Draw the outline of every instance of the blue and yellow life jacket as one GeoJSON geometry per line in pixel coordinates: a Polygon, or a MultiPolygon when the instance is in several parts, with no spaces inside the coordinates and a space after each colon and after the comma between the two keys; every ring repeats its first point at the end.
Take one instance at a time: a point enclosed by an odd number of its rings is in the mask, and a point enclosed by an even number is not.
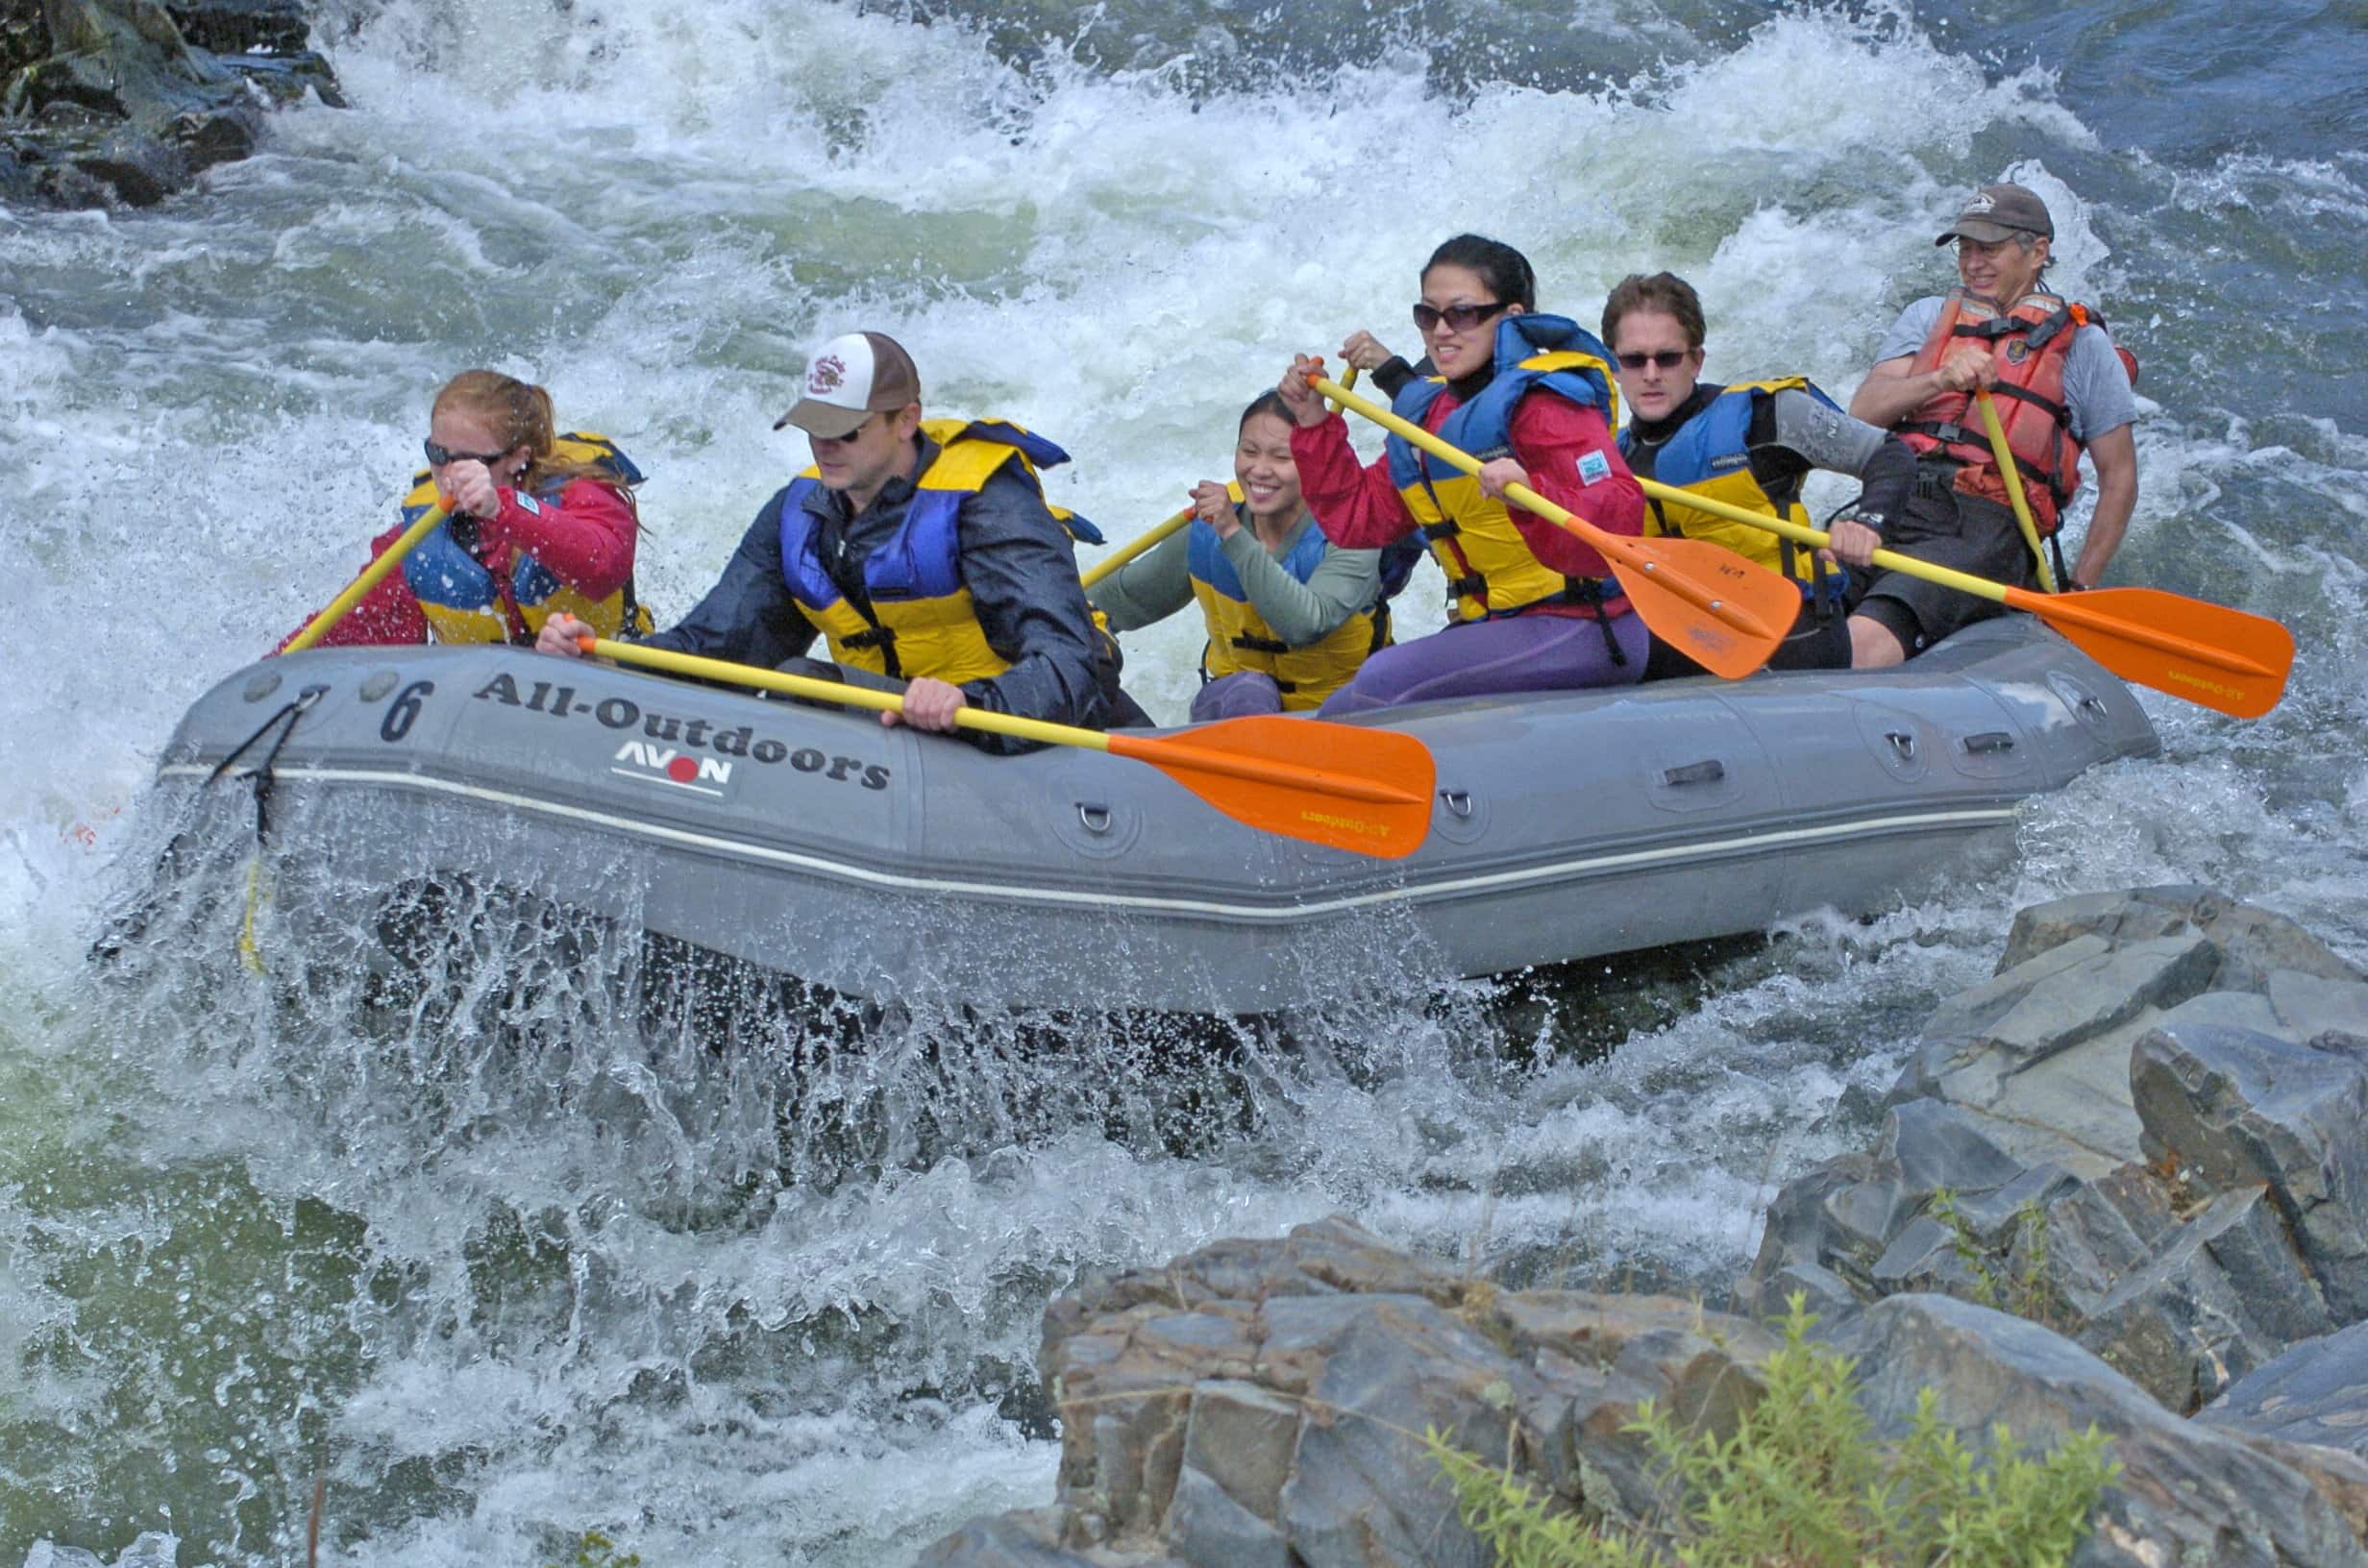
{"type": "MultiPolygon", "coordinates": [[[[1314,643],[1295,647],[1280,640],[1248,600],[1246,591],[1213,527],[1196,518],[1188,538],[1188,566],[1193,591],[1206,621],[1208,639],[1201,660],[1204,678],[1213,679],[1243,671],[1262,672],[1275,681],[1286,711],[1311,711],[1354,675],[1368,656],[1390,642],[1388,611],[1381,601],[1354,615],[1314,643]]],[[[1330,546],[1312,519],[1304,523],[1290,551],[1275,560],[1292,576],[1304,585],[1324,561],[1330,546]]],[[[1252,527],[1246,511],[1240,511],[1240,486],[1229,485],[1245,528],[1252,527]]]]}
{"type": "MultiPolygon", "coordinates": [[[[1007,421],[925,420],[920,430],[941,450],[915,482],[915,492],[896,531],[870,553],[861,567],[870,611],[847,600],[824,568],[813,542],[814,518],[803,502],[822,487],[818,469],[808,466],[789,486],[778,514],[784,580],[801,609],[826,638],[834,662],[897,678],[930,677],[955,684],[996,676],[1011,666],[988,643],[961,572],[958,522],[962,501],[979,490],[1005,463],[1015,461],[1042,496],[1038,470],[1069,461],[1064,449],[1007,421]]],[[[1102,542],[1093,526],[1059,507],[1049,508],[1074,538],[1102,542]]]]}
{"type": "MultiPolygon", "coordinates": [[[[1597,606],[1619,594],[1615,578],[1568,577],[1537,559],[1502,502],[1483,495],[1476,480],[1393,434],[1386,445],[1391,477],[1444,572],[1456,615],[1466,621],[1510,616],[1549,602],[1597,606]]],[[[1450,412],[1435,433],[1483,462],[1510,454],[1510,426],[1518,402],[1533,389],[1544,388],[1580,405],[1602,409],[1608,424],[1617,419],[1617,395],[1611,377],[1609,350],[1567,317],[1521,312],[1501,319],[1493,345],[1495,375],[1477,396],[1450,412]]],[[[1408,383],[1394,401],[1393,411],[1417,425],[1445,386],[1443,379],[1430,378],[1408,383]]]]}
{"type": "MultiPolygon", "coordinates": [[[[1839,412],[1839,405],[1803,377],[1727,384],[1663,442],[1647,445],[1637,440],[1633,425],[1619,433],[1619,449],[1639,475],[1690,494],[1809,527],[1812,520],[1799,502],[1797,481],[1770,493],[1751,470],[1749,436],[1759,401],[1786,390],[1802,390],[1839,412]]],[[[1795,580],[1807,595],[1820,579],[1838,589],[1842,576],[1836,570],[1818,571],[1814,552],[1794,547],[1771,532],[1718,517],[1677,501],[1648,494],[1648,535],[1677,535],[1713,542],[1795,580]]]]}
{"type": "MultiPolygon", "coordinates": [[[[654,625],[648,611],[638,603],[630,577],[620,589],[596,601],[570,586],[530,554],[514,549],[500,576],[453,536],[449,523],[436,528],[403,560],[405,578],[426,615],[434,640],[441,643],[530,642],[551,614],[565,612],[588,623],[602,638],[616,638],[626,630],[646,634],[654,625]]],[[[630,502],[629,485],[641,482],[643,474],[604,435],[577,431],[556,438],[553,455],[609,474],[630,502]]],[[[422,469],[401,508],[406,527],[441,501],[431,472],[422,469]]],[[[517,492],[517,502],[530,512],[556,502],[572,478],[559,478],[533,493],[517,492]]]]}

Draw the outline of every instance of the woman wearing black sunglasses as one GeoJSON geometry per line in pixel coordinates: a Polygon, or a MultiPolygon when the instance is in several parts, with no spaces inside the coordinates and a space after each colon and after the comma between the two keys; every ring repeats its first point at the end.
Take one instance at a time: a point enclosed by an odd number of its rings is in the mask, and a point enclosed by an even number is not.
{"type": "MultiPolygon", "coordinates": [[[[1876,530],[1905,511],[1914,483],[1915,456],[1900,438],[1848,415],[1822,391],[1800,376],[1723,384],[1700,380],[1707,326],[1698,294],[1684,280],[1664,271],[1650,277],[1631,274],[1613,289],[1604,307],[1601,330],[1616,359],[1616,375],[1630,414],[1618,445],[1635,473],[1681,491],[1805,525],[1811,521],[1799,499],[1803,478],[1813,469],[1858,478],[1862,494],[1842,511],[1876,530]]],[[[1711,540],[1795,580],[1804,600],[1792,632],[1768,660],[1771,669],[1847,668],[1853,660],[1844,604],[1847,575],[1830,556],[1663,495],[1651,498],[1647,532],[1711,540]]],[[[1655,638],[1645,678],[1704,674],[1691,659],[1655,638]]]]}
{"type": "MultiPolygon", "coordinates": [[[[1636,536],[1641,527],[1643,497],[1612,440],[1609,355],[1591,334],[1567,318],[1537,313],[1535,276],[1521,253],[1496,241],[1463,233],[1439,247],[1423,270],[1414,318],[1436,374],[1408,382],[1394,398],[1394,411],[1485,461],[1475,478],[1391,436],[1383,460],[1360,469],[1344,423],[1306,382],[1322,361],[1299,355],[1279,387],[1295,424],[1291,445],[1307,500],[1328,538],[1346,548],[1378,549],[1419,527],[1446,575],[1455,620],[1443,632],[1377,651],[1320,711],[1336,714],[1432,698],[1627,684],[1642,674],[1648,639],[1602,555],[1574,535],[1504,501],[1507,484],[1520,482],[1606,531],[1636,536]]],[[[1350,340],[1349,352],[1372,342],[1362,332],[1350,340]]]]}
{"type": "Polygon", "coordinates": [[[323,638],[323,646],[458,642],[531,643],[545,619],[558,610],[579,616],[604,636],[651,628],[631,586],[639,523],[631,491],[643,475],[606,437],[585,432],[555,433],[552,403],[545,389],[492,371],[471,369],[451,380],[434,398],[424,452],[430,465],[416,474],[398,525],[373,541],[374,559],[432,506],[444,506],[451,519],[426,538],[323,638]]]}

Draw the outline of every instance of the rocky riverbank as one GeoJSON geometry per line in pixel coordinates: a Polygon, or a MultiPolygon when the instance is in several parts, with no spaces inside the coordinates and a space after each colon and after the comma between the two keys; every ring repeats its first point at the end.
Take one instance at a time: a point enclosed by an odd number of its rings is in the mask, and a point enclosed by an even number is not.
{"type": "Polygon", "coordinates": [[[208,168],[253,153],[267,110],[316,95],[333,106],[341,102],[328,63],[307,46],[308,23],[297,0],[0,0],[0,202],[70,208],[143,207],[185,188],[208,168]]]}
{"type": "MultiPolygon", "coordinates": [[[[1087,1281],[1047,1311],[1039,1368],[1062,1429],[1057,1491],[1048,1507],[971,1522],[923,1555],[928,1568],[1484,1568],[1492,1552],[1464,1523],[1422,1437],[1435,1432],[1584,1518],[1633,1528],[1666,1517],[1663,1464],[1635,1423],[1648,1399],[1686,1430],[1729,1433],[1770,1389],[1771,1315],[1804,1298],[1826,1345],[1856,1361],[1859,1402],[1881,1437],[1906,1434],[1928,1389],[1940,1423],[1979,1453],[1999,1425],[2037,1450],[2095,1427],[2117,1463],[2073,1561],[2087,1568],[2368,1568],[2368,979],[2289,920],[2195,887],[2070,898],[2022,912],[1991,981],[1940,1006],[1892,1092],[1877,1142],[1788,1183],[1769,1208],[1759,1260],[1723,1303],[1564,1289],[1519,1289],[1398,1252],[1345,1217],[1300,1227],[1279,1239],[1221,1241],[1159,1267],[1087,1281]]],[[[117,1568],[171,1568],[176,1543],[160,1534],[138,1540],[117,1568]]],[[[98,1556],[41,1544],[26,1568],[102,1568],[98,1556]]]]}
{"type": "Polygon", "coordinates": [[[1978,1449],[1998,1422],[2039,1447],[2095,1423],[2120,1464],[2075,1560],[2081,1564],[2368,1565],[2368,979],[2290,921],[2195,887],[2064,899],[2021,914],[1993,981],[1940,1007],[1889,1101],[1879,1142],[1789,1183],[1769,1209],[1760,1261],[1721,1312],[1694,1301],[1564,1290],[1514,1290],[1395,1252],[1345,1218],[1202,1249],[1164,1267],[1087,1282],[1048,1311],[1039,1366],[1063,1426],[1058,1490],[1048,1507],[973,1522],[925,1554],[931,1568],[1321,1568],[1488,1562],[1418,1439],[1434,1428],[1585,1515],[1621,1524],[1650,1517],[1659,1502],[1649,1451],[1630,1424],[1646,1399],[1707,1430],[1727,1431],[1763,1391],[1770,1311],[1806,1295],[1827,1341],[1859,1360],[1862,1403],[1882,1433],[1904,1433],[1922,1388],[1937,1389],[1940,1418],[1978,1449]]]}

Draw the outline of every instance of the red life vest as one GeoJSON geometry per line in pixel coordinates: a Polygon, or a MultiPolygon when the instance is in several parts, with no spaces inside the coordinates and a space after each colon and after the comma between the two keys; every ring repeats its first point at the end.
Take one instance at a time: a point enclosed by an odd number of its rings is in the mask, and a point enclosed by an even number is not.
{"type": "MultiPolygon", "coordinates": [[[[2002,315],[1992,302],[1961,289],[1952,293],[1909,370],[1911,375],[1932,372],[1959,340],[1985,343],[1997,362],[1993,398],[2039,534],[2052,537],[2079,487],[2082,446],[2071,437],[2064,397],[2065,365],[2080,326],[2104,326],[2103,318],[2085,306],[2048,293],[2028,294],[2002,315]]],[[[1896,429],[1920,457],[1936,452],[1956,460],[1955,489],[2010,506],[1986,429],[1968,392],[1942,392],[1919,406],[1896,429]]],[[[2134,359],[2117,349],[2135,382],[2134,359]]]]}

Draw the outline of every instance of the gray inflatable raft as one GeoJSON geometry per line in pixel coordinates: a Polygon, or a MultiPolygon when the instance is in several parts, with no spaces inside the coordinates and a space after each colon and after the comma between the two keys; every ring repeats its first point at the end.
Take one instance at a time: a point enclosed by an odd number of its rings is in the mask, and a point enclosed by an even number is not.
{"type": "Polygon", "coordinates": [[[377,929],[375,901],[444,877],[502,886],[622,930],[654,933],[862,998],[1260,1013],[1394,982],[1477,974],[1754,930],[1824,907],[1861,915],[2011,854],[2018,803],[2109,759],[2154,754],[2159,743],[2126,687],[2027,616],[1986,622],[1899,670],[1674,681],[1616,692],[1418,705],[1386,716],[1434,751],[1439,782],[1427,843],[1409,859],[1386,862],[1267,834],[1230,821],[1149,766],[1069,747],[994,758],[962,742],[881,727],[875,717],[499,648],[337,649],[272,659],[231,676],[190,708],[159,769],[163,792],[252,815],[241,775],[269,772],[272,918],[281,931],[377,929]]]}

